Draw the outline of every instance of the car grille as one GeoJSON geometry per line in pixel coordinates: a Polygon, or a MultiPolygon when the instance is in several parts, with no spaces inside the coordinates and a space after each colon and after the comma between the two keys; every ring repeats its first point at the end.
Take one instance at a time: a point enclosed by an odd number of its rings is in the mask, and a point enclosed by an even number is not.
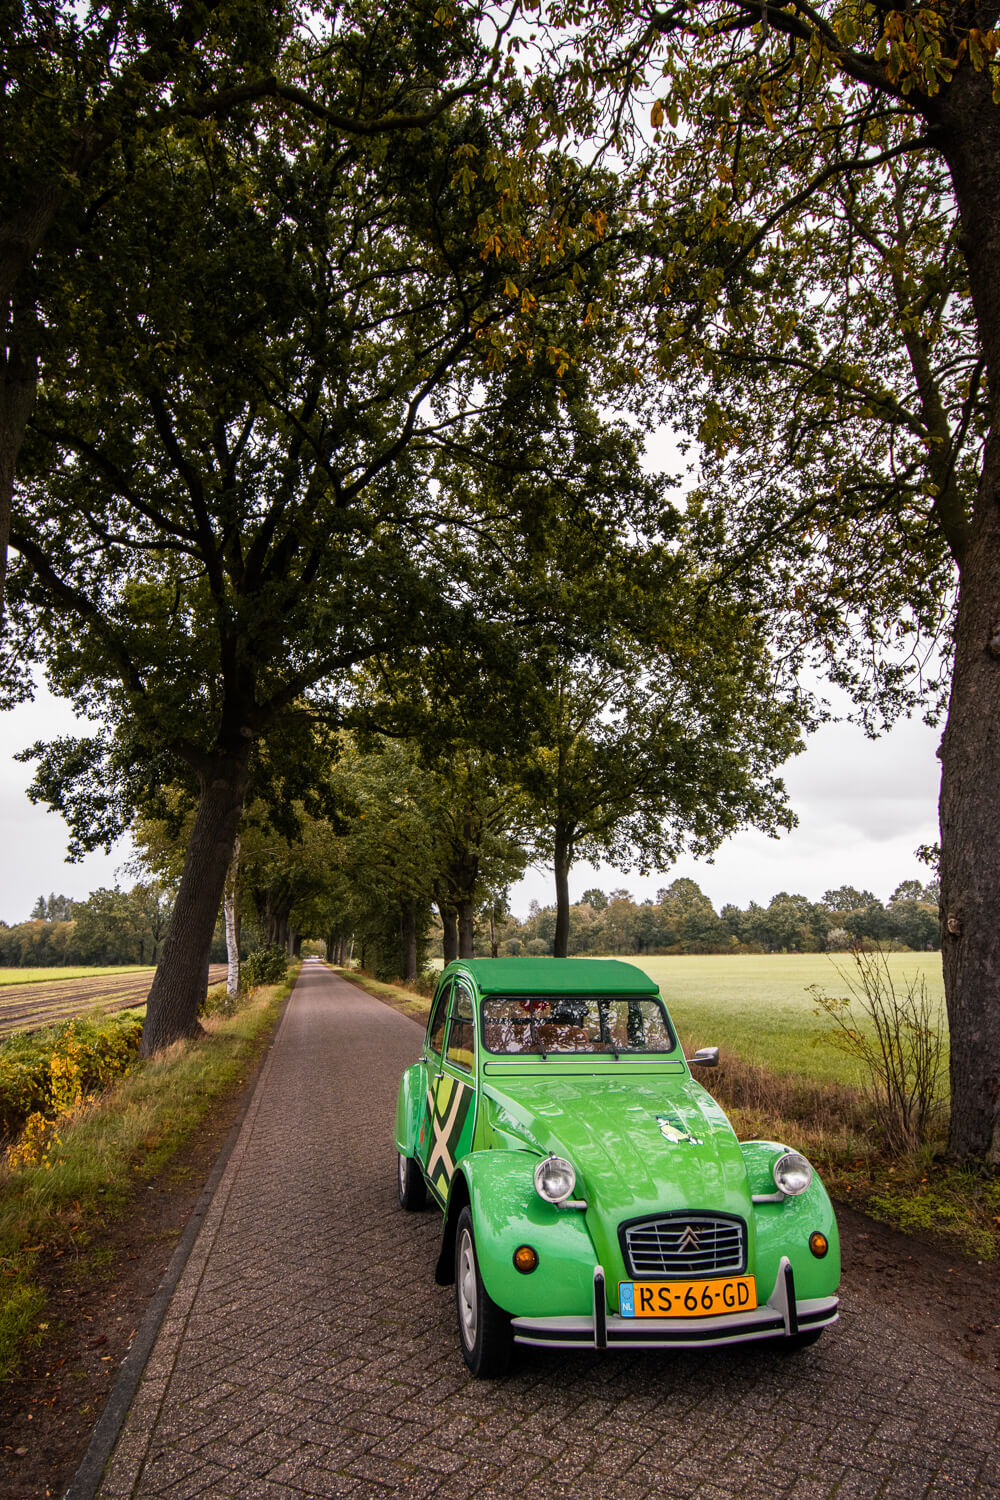
{"type": "Polygon", "coordinates": [[[694,1277],[720,1273],[740,1273],[745,1267],[745,1226],[742,1221],[706,1215],[678,1215],[632,1223],[623,1229],[623,1238],[626,1262],[631,1275],[638,1278],[677,1277],[694,1277]]]}

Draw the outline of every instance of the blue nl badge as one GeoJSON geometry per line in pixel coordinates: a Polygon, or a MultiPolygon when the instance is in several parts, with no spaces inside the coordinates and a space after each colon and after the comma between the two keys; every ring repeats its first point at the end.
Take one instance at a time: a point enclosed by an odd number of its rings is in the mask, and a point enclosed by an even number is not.
{"type": "Polygon", "coordinates": [[[623,1317],[635,1317],[635,1312],[633,1283],[619,1283],[620,1314],[623,1317]]]}

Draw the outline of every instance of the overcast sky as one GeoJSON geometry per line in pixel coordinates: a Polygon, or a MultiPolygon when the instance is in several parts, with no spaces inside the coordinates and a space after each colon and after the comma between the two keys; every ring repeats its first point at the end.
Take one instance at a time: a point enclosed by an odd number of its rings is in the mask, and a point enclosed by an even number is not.
{"type": "MultiPolygon", "coordinates": [[[[577,899],[594,884],[608,892],[622,887],[641,900],[683,875],[696,880],[718,909],[728,901],[745,908],[751,899],[765,906],[778,891],[802,894],[812,900],[845,883],[869,890],[885,901],[903,878],[932,879],[932,872],[913,857],[916,847],[938,841],[937,806],[940,769],[936,755],[941,733],[917,719],[901,723],[878,741],[868,740],[861,730],[845,722],[825,726],[810,738],[806,750],[786,766],[783,775],[799,826],[778,840],[750,831],[733,837],[718,850],[713,861],[682,860],[664,874],[641,875],[577,866],[570,878],[571,899],[577,899]]],[[[555,901],[551,872],[531,872],[511,903],[519,915],[533,897],[545,906],[555,901]]]]}
{"type": "MultiPolygon", "coordinates": [[[[860,730],[846,723],[827,725],[812,737],[805,752],[789,764],[784,775],[800,826],[777,841],[749,832],[733,838],[719,850],[713,863],[689,860],[649,877],[579,865],[571,874],[571,898],[578,899],[589,886],[627,889],[640,900],[681,875],[693,877],[719,908],[728,901],[744,907],[752,898],[765,905],[777,891],[798,892],[813,900],[843,883],[869,889],[885,901],[900,880],[931,876],[913,857],[917,845],[936,842],[939,765],[935,754],[941,735],[917,719],[901,724],[878,741],[869,741],[860,730]]],[[[30,804],[24,794],[33,768],[14,762],[13,753],[38,739],[74,732],[74,719],[69,706],[41,690],[36,701],[0,716],[0,827],[4,832],[0,887],[0,918],[10,924],[26,919],[39,894],[60,893],[79,900],[101,885],[132,884],[135,877],[122,868],[132,851],[126,843],[107,856],[98,853],[77,864],[65,864],[67,829],[60,816],[30,804]]],[[[555,900],[551,872],[531,871],[512,893],[512,910],[524,916],[531,898],[546,906],[555,900]]]]}

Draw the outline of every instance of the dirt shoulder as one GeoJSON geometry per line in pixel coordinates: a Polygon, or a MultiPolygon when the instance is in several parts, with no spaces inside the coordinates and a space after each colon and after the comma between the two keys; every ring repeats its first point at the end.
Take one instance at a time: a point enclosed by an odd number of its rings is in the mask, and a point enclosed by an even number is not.
{"type": "Polygon", "coordinates": [[[42,1344],[29,1355],[18,1376],[0,1387],[0,1494],[7,1500],[34,1500],[63,1494],[75,1475],[134,1336],[229,1135],[243,1117],[255,1087],[260,1062],[274,1033],[270,1030],[261,1039],[250,1079],[217,1100],[188,1144],[177,1153],[159,1176],[142,1186],[130,1216],[95,1238],[77,1260],[67,1254],[51,1258],[42,1270],[50,1293],[42,1344]]]}

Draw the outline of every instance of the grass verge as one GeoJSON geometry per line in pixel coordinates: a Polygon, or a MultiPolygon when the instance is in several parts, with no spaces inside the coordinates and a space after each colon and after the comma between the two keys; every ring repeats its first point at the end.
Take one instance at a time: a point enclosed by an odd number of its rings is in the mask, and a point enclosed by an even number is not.
{"type": "Polygon", "coordinates": [[[725,1108],[740,1139],[775,1139],[805,1152],[819,1172],[831,1196],[899,1230],[980,1261],[1000,1261],[1000,1177],[954,1165],[944,1159],[945,1140],[943,1115],[939,1123],[940,1134],[918,1150],[897,1154],[882,1147],[871,1104],[862,1091],[849,1086],[778,1073],[723,1051],[718,1070],[698,1077],[725,1108]]]}
{"type": "Polygon", "coordinates": [[[429,1014],[431,997],[423,995],[400,984],[385,983],[355,969],[349,970],[328,965],[338,975],[401,1013],[421,1022],[425,1022],[429,1014]]]}
{"type": "Polygon", "coordinates": [[[296,975],[294,969],[283,985],[259,989],[236,1015],[205,1017],[205,1037],[176,1044],[154,1058],[137,1064],[120,1082],[59,1121],[59,1145],[41,1165],[0,1170],[0,1380],[13,1373],[26,1349],[41,1342],[47,1331],[47,1270],[65,1256],[71,1264],[91,1248],[103,1229],[127,1213],[140,1187],[164,1169],[219,1097],[243,1081],[275,1023],[296,975]]]}

